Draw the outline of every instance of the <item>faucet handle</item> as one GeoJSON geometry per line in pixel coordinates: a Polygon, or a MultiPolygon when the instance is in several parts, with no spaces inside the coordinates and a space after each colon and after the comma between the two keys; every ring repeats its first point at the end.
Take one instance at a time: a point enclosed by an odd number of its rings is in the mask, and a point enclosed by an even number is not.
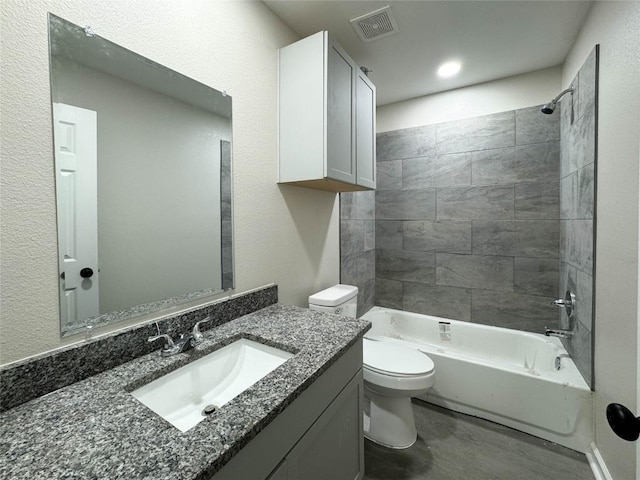
{"type": "Polygon", "coordinates": [[[161,351],[161,356],[167,356],[175,353],[180,347],[176,346],[171,337],[167,334],[158,334],[160,335],[153,336],[148,338],[148,342],[152,342],[161,339],[165,339],[166,341],[161,351]]]}
{"type": "Polygon", "coordinates": [[[159,339],[165,339],[166,341],[166,345],[169,349],[170,348],[174,347],[174,343],[171,337],[167,334],[158,334],[160,335],[153,336],[148,338],[148,342],[152,342],[155,341],[159,339]]]}
{"type": "Polygon", "coordinates": [[[180,346],[175,344],[169,335],[165,333],[159,335],[155,335],[147,339],[147,342],[155,342],[156,340],[165,339],[167,342],[162,346],[162,350],[160,350],[160,354],[164,357],[168,357],[169,355],[173,355],[179,352],[180,346]]]}
{"type": "Polygon", "coordinates": [[[200,321],[197,322],[194,326],[192,332],[193,341],[194,345],[201,344],[204,339],[203,335],[200,330],[199,328],[200,324],[211,321],[211,317],[209,316],[204,319],[200,321]]]}
{"type": "Polygon", "coordinates": [[[570,290],[566,290],[565,298],[561,298],[553,301],[551,304],[560,308],[564,308],[568,317],[571,319],[575,311],[576,305],[576,296],[570,290]]]}

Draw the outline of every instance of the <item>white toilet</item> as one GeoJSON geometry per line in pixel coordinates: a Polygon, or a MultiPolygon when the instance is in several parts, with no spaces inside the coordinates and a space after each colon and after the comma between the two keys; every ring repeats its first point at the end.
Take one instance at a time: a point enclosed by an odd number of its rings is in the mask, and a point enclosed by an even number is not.
{"type": "MultiPolygon", "coordinates": [[[[363,343],[364,409],[364,431],[365,437],[379,444],[396,449],[408,448],[415,443],[417,436],[411,397],[425,393],[435,384],[435,368],[431,359],[418,350],[383,341],[367,339],[365,335],[363,343]]],[[[357,310],[357,299],[358,289],[354,286],[340,284],[309,296],[309,309],[338,314],[355,318],[357,310]]]]}

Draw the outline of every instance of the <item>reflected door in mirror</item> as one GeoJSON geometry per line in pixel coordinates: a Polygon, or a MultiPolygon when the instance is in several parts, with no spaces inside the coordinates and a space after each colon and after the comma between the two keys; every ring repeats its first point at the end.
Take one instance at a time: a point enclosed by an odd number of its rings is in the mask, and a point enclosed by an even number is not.
{"type": "Polygon", "coordinates": [[[94,317],[99,314],[98,238],[97,223],[97,112],[59,103],[53,105],[56,181],[58,208],[58,233],[61,315],[67,325],[72,325],[83,319],[94,317]]]}

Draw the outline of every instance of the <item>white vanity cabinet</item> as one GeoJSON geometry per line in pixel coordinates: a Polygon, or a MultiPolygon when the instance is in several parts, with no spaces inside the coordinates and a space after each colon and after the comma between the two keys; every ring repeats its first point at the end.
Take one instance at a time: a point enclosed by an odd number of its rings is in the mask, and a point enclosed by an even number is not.
{"type": "Polygon", "coordinates": [[[338,43],[333,41],[326,32],[320,32],[279,50],[278,112],[279,122],[278,136],[279,182],[304,187],[337,192],[375,189],[375,87],[338,43]]]}
{"type": "Polygon", "coordinates": [[[287,407],[216,474],[211,480],[251,479],[282,480],[361,480],[364,474],[363,414],[362,341],[360,340],[287,407]]]}

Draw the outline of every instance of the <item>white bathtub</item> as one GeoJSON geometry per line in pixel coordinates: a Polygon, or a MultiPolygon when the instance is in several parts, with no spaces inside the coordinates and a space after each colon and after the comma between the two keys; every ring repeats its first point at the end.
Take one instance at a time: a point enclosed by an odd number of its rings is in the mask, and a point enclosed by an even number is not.
{"type": "Polygon", "coordinates": [[[487,419],[585,453],[593,439],[591,391],[570,358],[561,358],[561,370],[555,370],[556,357],[567,353],[559,339],[537,334],[459,321],[379,307],[374,307],[361,317],[372,322],[372,328],[365,336],[371,339],[385,340],[410,346],[428,354],[436,367],[436,385],[422,399],[449,409],[487,419]]]}

